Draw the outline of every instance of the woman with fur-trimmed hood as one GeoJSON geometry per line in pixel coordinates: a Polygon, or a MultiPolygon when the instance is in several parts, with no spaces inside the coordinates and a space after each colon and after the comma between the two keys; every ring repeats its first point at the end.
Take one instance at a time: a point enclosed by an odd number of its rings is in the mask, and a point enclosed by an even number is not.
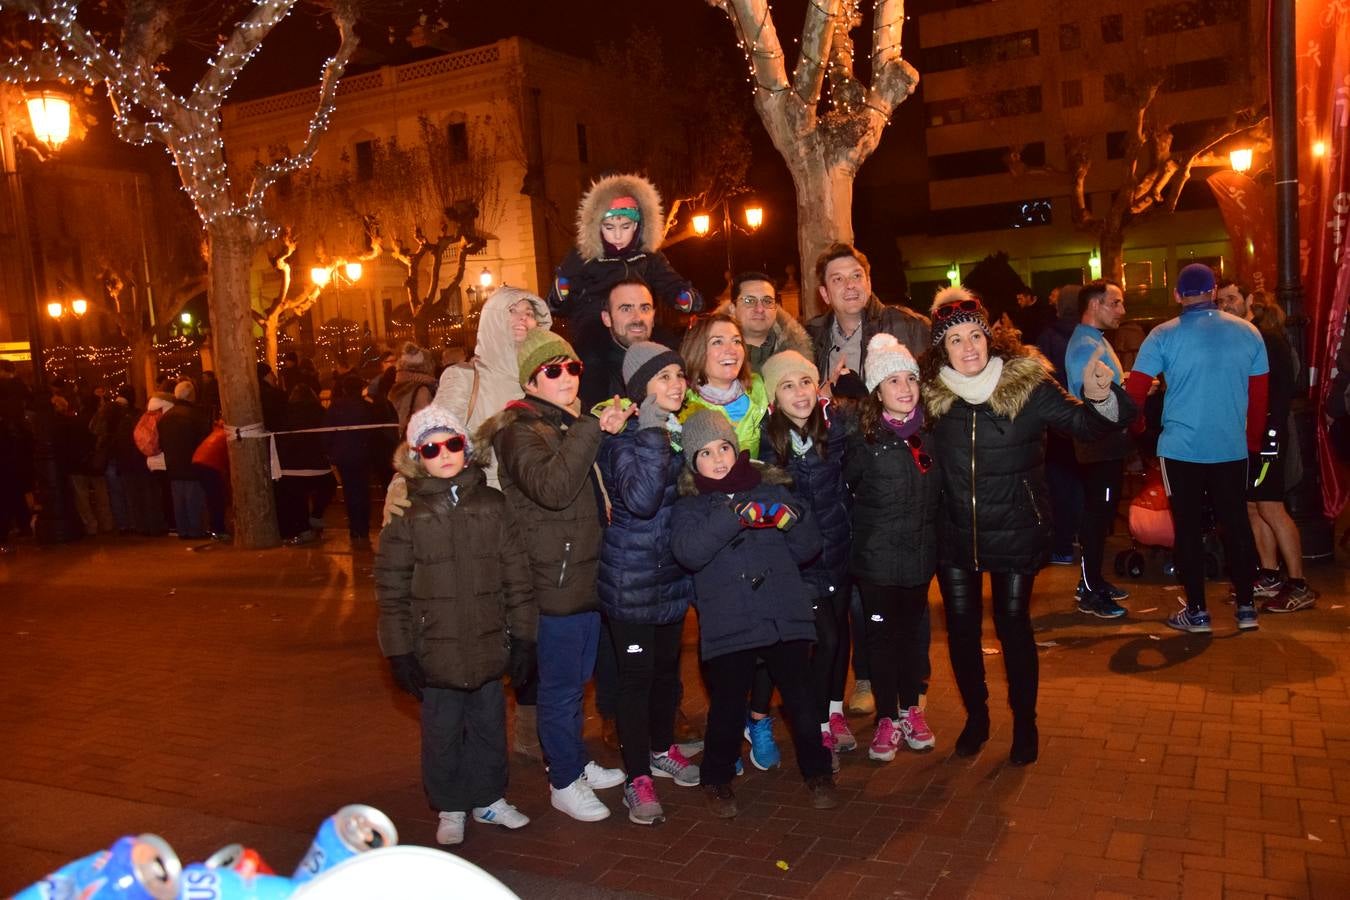
{"type": "Polygon", "coordinates": [[[967,722],[954,748],[959,756],[975,755],[990,735],[982,647],[982,572],[990,573],[995,628],[1002,645],[1014,722],[1010,763],[1024,766],[1037,760],[1036,702],[1039,664],[1028,611],[1035,574],[1048,560],[1052,521],[1044,475],[1044,438],[1047,427],[1087,442],[1099,439],[1129,423],[1135,409],[1124,392],[1112,384],[1111,371],[1095,356],[1083,373],[1083,402],[1068,396],[1054,379],[1050,365],[1036,349],[1022,346],[1014,333],[992,329],[983,303],[961,286],[940,290],[933,305],[931,343],[921,363],[922,394],[928,426],[935,434],[943,495],[938,514],[938,578],[947,619],[950,655],[957,684],[967,711],[967,722]]]}

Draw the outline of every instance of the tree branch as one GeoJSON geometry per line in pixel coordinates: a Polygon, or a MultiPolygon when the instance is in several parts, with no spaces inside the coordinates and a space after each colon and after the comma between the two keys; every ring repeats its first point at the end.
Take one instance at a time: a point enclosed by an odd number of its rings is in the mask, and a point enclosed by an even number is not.
{"type": "Polygon", "coordinates": [[[731,20],[743,49],[749,56],[752,76],[757,90],[776,94],[789,90],[785,59],[767,0],[708,0],[709,4],[723,10],[731,20]]]}
{"type": "Polygon", "coordinates": [[[810,0],[803,28],[800,53],[795,70],[793,90],[803,103],[813,106],[819,102],[825,75],[825,56],[829,52],[836,18],[840,15],[841,0],[810,0]]]}
{"type": "Polygon", "coordinates": [[[208,64],[208,71],[197,84],[189,103],[202,111],[218,109],[225,95],[233,86],[243,68],[270,32],[294,7],[296,0],[256,0],[252,12],[237,25],[215,59],[208,64]]]}

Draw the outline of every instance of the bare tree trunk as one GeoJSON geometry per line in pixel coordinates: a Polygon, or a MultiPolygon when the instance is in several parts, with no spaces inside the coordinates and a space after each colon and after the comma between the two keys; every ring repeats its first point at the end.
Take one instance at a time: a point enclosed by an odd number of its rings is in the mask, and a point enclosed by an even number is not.
{"type": "Polygon", "coordinates": [[[279,340],[280,315],[268,315],[264,323],[266,360],[273,370],[277,372],[279,352],[278,348],[279,340]]]}
{"type": "MultiPolygon", "coordinates": [[[[210,262],[209,300],[214,324],[213,341],[223,414],[228,426],[262,425],[263,417],[257,378],[248,287],[254,246],[248,221],[240,215],[225,215],[213,220],[208,227],[210,262]]],[[[269,445],[265,439],[246,439],[229,442],[235,521],[235,545],[247,548],[272,548],[280,543],[269,468],[269,445]]]]}
{"type": "Polygon", "coordinates": [[[136,333],[131,342],[131,360],[128,373],[136,395],[138,403],[143,404],[148,400],[150,393],[154,391],[157,380],[157,361],[154,351],[153,334],[149,332],[136,333]]]}
{"type": "Polygon", "coordinates": [[[837,162],[832,165],[813,155],[801,160],[792,168],[797,198],[797,228],[801,269],[801,317],[805,320],[821,313],[821,302],[814,273],[815,261],[830,244],[836,242],[853,243],[852,207],[855,172],[851,165],[837,162]]]}
{"type": "Polygon", "coordinates": [[[1100,236],[1101,245],[1100,249],[1102,264],[1102,276],[1119,284],[1124,285],[1123,266],[1123,246],[1125,238],[1125,230],[1123,226],[1113,226],[1109,223],[1104,223],[1100,236]]]}

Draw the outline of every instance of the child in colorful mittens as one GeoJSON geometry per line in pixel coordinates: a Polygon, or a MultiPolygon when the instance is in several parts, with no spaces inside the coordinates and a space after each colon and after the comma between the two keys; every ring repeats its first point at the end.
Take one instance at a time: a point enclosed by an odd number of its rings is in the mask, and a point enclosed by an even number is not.
{"type": "Polygon", "coordinates": [[[502,675],[509,671],[514,682],[533,666],[538,618],[524,542],[510,520],[504,495],[486,485],[484,472],[457,417],[433,404],[410,416],[406,442],[396,450],[395,466],[407,481],[410,508],[383,528],[373,571],[379,608],[378,639],[398,685],[421,702],[423,784],[429,801],[439,811],[438,844],[461,844],[469,812],[477,822],[517,829],[530,821],[505,799],[508,772],[502,675]]]}
{"type": "Polygon", "coordinates": [[[780,691],[789,720],[799,766],[816,809],[830,809],[840,804],[831,771],[831,753],[821,744],[809,671],[811,645],[816,636],[811,591],[798,570],[820,553],[821,534],[787,486],[787,476],[781,469],[757,467],[740,448],[730,421],[719,410],[700,410],[684,422],[681,443],[688,468],[681,476],[681,495],[672,517],[672,548],[676,561],[694,573],[695,603],[699,614],[701,654],[710,702],[701,779],[707,805],[715,817],[730,818],[738,811],[731,783],[737,762],[747,700],[754,679],[757,659],[764,659],[780,691]]]}
{"type": "MultiPolygon", "coordinates": [[[[605,370],[601,360],[612,338],[600,318],[611,288],[622,280],[638,276],[647,284],[654,300],[684,314],[701,312],[704,300],[691,283],[674,270],[659,249],[664,236],[665,218],[659,193],[651,182],[641,176],[624,174],[600,178],[581,199],[577,214],[576,246],[556,269],[554,282],[547,300],[556,317],[567,321],[571,340],[592,378],[602,377],[605,370]]],[[[582,396],[603,396],[606,387],[592,392],[590,379],[583,382],[582,396]]]]}

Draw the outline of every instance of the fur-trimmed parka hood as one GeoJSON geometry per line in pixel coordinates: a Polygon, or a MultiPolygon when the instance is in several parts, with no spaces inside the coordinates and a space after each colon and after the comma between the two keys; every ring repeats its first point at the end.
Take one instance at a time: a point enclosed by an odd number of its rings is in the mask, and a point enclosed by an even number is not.
{"type": "MultiPolygon", "coordinates": [[[[1024,406],[1034,390],[1043,381],[1053,379],[1053,366],[1036,348],[1024,345],[1017,354],[1004,358],[1003,370],[998,383],[987,403],[993,413],[1013,421],[1024,406]]],[[[927,420],[932,423],[947,413],[958,398],[938,377],[923,383],[922,396],[927,420]]]]}
{"type": "MultiPolygon", "coordinates": [[[[811,338],[803,326],[780,304],[776,306],[775,322],[770,331],[774,338],[776,351],[794,350],[809,360],[813,358],[813,344],[811,338]]],[[[728,298],[714,310],[714,314],[732,315],[732,304],[735,298],[728,298]]]]}
{"type": "Polygon", "coordinates": [[[523,417],[548,419],[556,424],[573,424],[579,417],[547,401],[527,395],[508,404],[505,408],[484,422],[471,438],[475,453],[475,460],[486,466],[493,460],[493,442],[497,434],[523,417]]]}
{"type": "Polygon", "coordinates": [[[637,231],[635,250],[651,253],[658,251],[664,238],[665,219],[661,197],[653,184],[641,175],[624,174],[605,177],[594,182],[579,203],[576,224],[576,247],[583,260],[590,261],[606,256],[601,236],[601,225],[604,214],[610,208],[613,199],[631,195],[637,202],[641,218],[637,231]]]}
{"type": "MultiPolygon", "coordinates": [[[[753,459],[749,463],[759,471],[762,484],[781,485],[790,490],[794,487],[794,481],[789,471],[778,466],[769,465],[753,459]]],[[[680,497],[695,496],[700,493],[694,481],[694,471],[690,466],[686,465],[681,468],[677,486],[680,497]]]]}

